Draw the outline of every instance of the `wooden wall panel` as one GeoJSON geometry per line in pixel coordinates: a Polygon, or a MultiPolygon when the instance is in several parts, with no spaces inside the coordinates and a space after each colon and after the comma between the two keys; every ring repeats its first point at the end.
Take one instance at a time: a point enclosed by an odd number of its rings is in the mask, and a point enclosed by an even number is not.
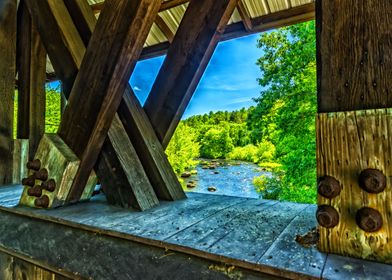
{"type": "Polygon", "coordinates": [[[11,183],[12,179],[12,148],[13,130],[14,106],[16,59],[16,25],[17,19],[16,14],[17,4],[17,0],[5,0],[0,3],[0,94],[1,98],[0,107],[0,185],[11,183]]]}
{"type": "Polygon", "coordinates": [[[318,71],[318,94],[319,112],[331,112],[392,107],[392,93],[391,89],[392,69],[392,1],[385,1],[381,0],[371,1],[343,0],[329,0],[327,1],[317,1],[316,11],[317,15],[318,71]]]}

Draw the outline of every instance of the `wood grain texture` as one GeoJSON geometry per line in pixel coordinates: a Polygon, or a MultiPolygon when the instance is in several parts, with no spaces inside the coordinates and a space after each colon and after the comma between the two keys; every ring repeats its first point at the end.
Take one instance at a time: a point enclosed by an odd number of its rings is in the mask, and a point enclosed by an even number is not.
{"type": "Polygon", "coordinates": [[[211,1],[205,0],[191,2],[188,7],[183,18],[173,41],[144,106],[146,112],[163,147],[166,148],[190,100],[224,30],[237,4],[238,0],[211,1]]]}
{"type": "Polygon", "coordinates": [[[18,73],[18,118],[17,137],[21,139],[29,139],[30,144],[29,155],[29,159],[32,159],[38,147],[39,142],[45,131],[45,116],[46,94],[45,90],[46,74],[46,52],[39,35],[35,27],[32,22],[30,15],[26,6],[25,1],[21,1],[18,11],[18,32],[17,43],[18,63],[17,67],[18,73]]]}
{"type": "Polygon", "coordinates": [[[174,171],[169,162],[162,146],[148,118],[141,105],[130,86],[129,85],[126,89],[121,103],[118,112],[125,129],[135,148],[140,160],[155,191],[158,198],[166,200],[175,200],[182,199],[186,197],[174,171]]]}
{"type": "MultiPolygon", "coordinates": [[[[45,134],[40,143],[34,159],[39,159],[42,164],[40,168],[45,168],[49,174],[48,179],[52,179],[56,182],[56,187],[54,191],[42,190],[42,196],[45,195],[49,197],[49,203],[48,208],[54,208],[64,205],[67,197],[71,189],[74,177],[77,172],[80,162],[78,158],[62,140],[57,134],[45,134]]],[[[81,198],[85,200],[89,199],[96,184],[96,177],[94,171],[90,176],[87,184],[81,198]]],[[[26,186],[25,187],[20,199],[20,204],[32,207],[36,207],[35,203],[36,197],[28,195],[28,190],[32,187],[26,186]]],[[[35,185],[41,185],[41,180],[35,179],[35,185]]],[[[30,171],[28,175],[33,175],[34,171],[30,171]]]]}
{"type": "Polygon", "coordinates": [[[320,240],[319,247],[321,251],[390,263],[392,262],[392,245],[389,241],[392,233],[392,220],[390,215],[392,207],[390,202],[392,198],[391,179],[392,174],[391,163],[392,150],[390,130],[392,125],[392,109],[379,109],[373,110],[319,114],[317,120],[317,173],[319,177],[327,175],[332,176],[338,180],[342,187],[341,194],[331,200],[318,195],[318,204],[332,205],[339,213],[339,223],[336,227],[329,229],[320,226],[320,240]],[[387,179],[387,188],[379,194],[368,193],[359,187],[358,178],[361,171],[368,168],[381,170],[387,179]],[[364,206],[374,208],[381,213],[384,225],[379,231],[371,233],[362,230],[356,225],[355,217],[358,210],[364,206]]]}
{"type": "MultiPolygon", "coordinates": [[[[49,211],[22,207],[15,207],[11,204],[1,203],[3,199],[21,191],[19,186],[9,186],[0,189],[0,205],[12,208],[0,207],[0,251],[4,248],[33,256],[34,264],[55,271],[52,267],[63,268],[98,279],[114,278],[119,279],[128,272],[145,279],[161,277],[180,279],[204,276],[208,279],[208,273],[220,271],[228,280],[228,267],[233,272],[242,272],[241,278],[239,274],[229,274],[236,279],[255,279],[248,274],[260,272],[291,279],[346,279],[348,274],[353,279],[387,279],[392,272],[392,266],[384,264],[328,254],[327,258],[315,248],[304,248],[295,242],[295,235],[305,233],[316,226],[314,214],[315,205],[305,205],[283,202],[193,193],[188,193],[189,199],[172,202],[162,202],[158,207],[142,212],[107,205],[104,195],[95,196],[87,203],[79,203],[49,211]],[[223,232],[221,227],[227,227],[227,233],[237,232],[233,237],[231,246],[227,244],[227,255],[243,247],[243,256],[251,256],[254,251],[258,252],[257,248],[269,248],[257,262],[257,256],[247,260],[228,257],[215,252],[203,243],[200,239],[213,240],[223,232]],[[256,238],[255,248],[244,247],[237,245],[248,241],[241,232],[244,227],[245,234],[250,229],[255,229],[252,238],[256,238]],[[306,210],[300,211],[290,220],[291,210],[301,208],[306,210]],[[51,241],[42,243],[42,236],[51,241]],[[153,251],[163,253],[156,255],[149,255],[153,251]],[[273,231],[279,228],[284,230],[279,233],[273,231]],[[30,229],[26,231],[22,224],[30,229]],[[214,204],[214,211],[209,207],[214,204]],[[16,228],[10,232],[8,228],[16,228]]],[[[211,277],[218,277],[218,273],[211,277]]]]}
{"type": "Polygon", "coordinates": [[[12,151],[13,159],[13,170],[12,183],[15,184],[20,184],[23,178],[27,176],[28,171],[27,173],[26,163],[28,162],[29,158],[29,140],[27,139],[15,139],[13,142],[13,153],[12,151]]]}
{"type": "Polygon", "coordinates": [[[317,27],[318,83],[318,112],[327,112],[348,111],[366,109],[387,108],[392,107],[392,96],[390,86],[390,82],[392,78],[392,1],[368,1],[342,0],[333,0],[331,1],[317,1],[317,27]]]}
{"type": "MultiPolygon", "coordinates": [[[[126,187],[116,184],[119,181],[115,178],[110,178],[107,176],[103,176],[101,181],[105,195],[107,196],[109,203],[122,206],[123,207],[133,207],[140,210],[146,210],[159,204],[159,201],[138,157],[134,147],[125,133],[117,132],[120,130],[124,131],[124,128],[118,116],[116,115],[109,130],[108,137],[111,143],[106,143],[104,147],[112,144],[115,155],[112,155],[111,158],[117,158],[120,166],[110,166],[120,172],[125,172],[119,176],[126,176],[130,186],[126,187]],[[126,168],[129,163],[132,163],[132,168],[126,168]]],[[[110,165],[110,159],[104,158],[107,164],[110,165]]],[[[103,153],[103,157],[109,154],[107,153],[103,153]]],[[[103,165],[98,164],[99,168],[103,165]]]]}
{"type": "MultiPolygon", "coordinates": [[[[46,50],[55,69],[56,75],[63,83],[63,90],[66,96],[69,95],[75,78],[77,73],[77,62],[73,59],[79,57],[79,64],[81,59],[78,55],[71,53],[68,47],[72,46],[74,44],[64,45],[63,41],[64,37],[70,34],[77,34],[74,29],[72,32],[73,25],[61,26],[54,16],[52,9],[55,10],[64,6],[63,1],[52,1],[50,6],[49,4],[49,0],[25,0],[27,7],[39,33],[46,50]],[[67,28],[67,33],[63,30],[67,28]],[[55,6],[56,2],[59,6],[55,6]]],[[[63,20],[62,23],[68,23],[72,22],[69,15],[62,13],[63,20]]]]}
{"type": "Polygon", "coordinates": [[[0,186],[4,184],[11,183],[12,179],[12,151],[14,108],[14,100],[16,61],[16,26],[17,18],[16,14],[17,4],[17,0],[5,0],[1,2],[0,19],[0,91],[1,95],[0,110],[0,186]]]}
{"type": "MultiPolygon", "coordinates": [[[[122,122],[125,130],[108,130],[113,136],[115,131],[119,134],[115,137],[125,138],[124,133],[128,135],[129,139],[134,147],[148,177],[159,199],[174,200],[185,198],[185,195],[157,137],[140,103],[129,85],[127,85],[118,111],[118,115],[122,122]]],[[[136,167],[130,162],[126,162],[120,163],[117,157],[113,156],[117,153],[122,153],[123,150],[115,151],[115,147],[106,140],[96,165],[96,169],[104,185],[106,195],[111,197],[108,202],[113,203],[120,192],[124,194],[130,190],[127,185],[133,185],[132,179],[125,176],[128,171],[136,167]],[[112,194],[112,187],[114,189],[112,194]]],[[[95,27],[96,19],[92,20],[93,14],[85,2],[80,0],[69,0],[67,5],[74,6],[80,6],[78,10],[82,12],[86,20],[78,20],[79,24],[78,29],[84,30],[89,29],[91,34],[95,27]]],[[[78,13],[70,11],[72,18],[77,17],[78,13]]],[[[120,206],[124,200],[116,201],[120,206]]]]}
{"type": "Polygon", "coordinates": [[[89,175],[95,164],[120,101],[143,45],[159,8],[159,0],[142,0],[129,2],[105,1],[106,8],[99,19],[75,82],[58,133],[76,154],[81,156],[81,164],[74,180],[72,189],[68,200],[72,202],[78,200],[89,175]]]}

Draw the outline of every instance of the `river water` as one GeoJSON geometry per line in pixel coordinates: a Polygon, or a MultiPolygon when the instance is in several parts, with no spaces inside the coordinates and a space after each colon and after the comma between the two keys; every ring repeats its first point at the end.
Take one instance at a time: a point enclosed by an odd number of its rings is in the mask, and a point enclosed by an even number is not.
{"type": "Polygon", "coordinates": [[[217,161],[209,164],[215,166],[215,169],[211,169],[206,165],[198,165],[196,168],[198,174],[184,179],[185,186],[190,182],[194,182],[195,187],[191,188],[185,187],[186,191],[201,193],[206,193],[218,195],[225,195],[241,197],[259,198],[260,194],[256,190],[252,182],[254,177],[264,175],[270,177],[272,172],[261,171],[263,170],[255,164],[246,162],[236,161],[217,161]],[[216,191],[208,191],[211,187],[216,191]]]}

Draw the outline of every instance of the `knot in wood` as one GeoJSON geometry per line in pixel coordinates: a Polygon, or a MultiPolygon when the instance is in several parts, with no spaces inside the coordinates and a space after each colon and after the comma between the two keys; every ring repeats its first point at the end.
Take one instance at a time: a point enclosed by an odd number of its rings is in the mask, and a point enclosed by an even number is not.
{"type": "Polygon", "coordinates": [[[321,227],[322,226],[328,228],[332,228],[336,226],[339,222],[339,215],[336,209],[333,207],[329,205],[320,205],[317,210],[316,215],[317,220],[321,227]]]}
{"type": "Polygon", "coordinates": [[[49,197],[46,195],[41,196],[43,197],[37,198],[34,202],[35,206],[37,207],[48,208],[49,204],[49,197]]]}
{"type": "Polygon", "coordinates": [[[41,169],[35,173],[35,178],[42,181],[46,181],[48,178],[48,173],[47,169],[43,168],[45,169],[41,169]]]}
{"type": "Polygon", "coordinates": [[[41,167],[41,163],[39,159],[34,159],[36,160],[29,161],[26,165],[27,168],[31,170],[38,171],[41,167]]]}
{"type": "Polygon", "coordinates": [[[365,169],[360,173],[358,181],[359,181],[359,186],[364,190],[370,193],[378,193],[383,192],[386,186],[386,178],[384,174],[380,171],[376,169],[365,169]]]}
{"type": "Polygon", "coordinates": [[[52,192],[54,191],[56,187],[56,183],[54,179],[51,179],[47,181],[42,183],[41,185],[43,189],[48,190],[46,191],[52,192]]]}
{"type": "Polygon", "coordinates": [[[338,181],[334,177],[330,176],[325,176],[318,179],[318,193],[323,196],[330,199],[335,197],[339,195],[341,191],[341,187],[338,181]]]}
{"type": "Polygon", "coordinates": [[[367,232],[373,232],[377,231],[382,228],[383,223],[381,215],[377,210],[368,207],[364,207],[357,211],[356,218],[356,222],[359,227],[363,230],[367,232]]]}

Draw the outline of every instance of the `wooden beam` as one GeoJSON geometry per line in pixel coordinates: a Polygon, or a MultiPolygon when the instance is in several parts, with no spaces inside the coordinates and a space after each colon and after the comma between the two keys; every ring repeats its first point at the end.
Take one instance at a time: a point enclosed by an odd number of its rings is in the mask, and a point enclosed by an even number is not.
{"type": "Polygon", "coordinates": [[[358,3],[352,0],[344,1],[331,0],[326,3],[319,1],[317,6],[318,22],[317,35],[318,70],[318,112],[329,112],[392,107],[391,81],[392,75],[392,56],[391,52],[392,44],[391,26],[392,26],[391,14],[392,5],[391,1],[365,1],[358,3]],[[345,21],[345,24],[337,24],[345,21]]]}
{"type": "Polygon", "coordinates": [[[170,43],[173,41],[174,35],[172,31],[171,31],[169,27],[160,15],[157,15],[155,22],[158,27],[162,32],[168,40],[169,44],[170,43]]]}
{"type": "Polygon", "coordinates": [[[253,25],[249,14],[245,6],[242,1],[243,0],[239,0],[237,7],[237,9],[239,13],[246,31],[249,32],[253,29],[253,25]]]}
{"type": "MultiPolygon", "coordinates": [[[[189,0],[170,0],[162,2],[159,12],[160,12],[171,9],[189,2],[189,0]]],[[[99,2],[101,3],[98,3],[91,5],[91,8],[95,14],[96,14],[100,13],[104,5],[104,2],[99,2]]]]}
{"type": "Polygon", "coordinates": [[[146,112],[163,147],[167,146],[176,128],[211,57],[219,40],[221,35],[237,4],[238,0],[213,1],[205,0],[199,1],[192,1],[189,5],[181,22],[180,26],[170,47],[166,57],[144,106],[146,112]]]}
{"type": "Polygon", "coordinates": [[[46,94],[45,90],[46,74],[46,52],[39,35],[32,22],[26,6],[25,1],[21,1],[18,10],[18,31],[17,50],[19,58],[18,73],[18,117],[17,138],[22,139],[29,139],[29,158],[32,159],[38,147],[38,145],[45,131],[45,114],[46,94]]]}
{"type": "Polygon", "coordinates": [[[93,169],[105,140],[111,123],[114,117],[131,74],[141,52],[149,31],[158,12],[160,2],[156,0],[123,1],[107,0],[90,42],[72,90],[58,133],[76,154],[82,155],[79,169],[72,186],[68,201],[73,202],[78,201],[90,174],[93,169]]]}
{"type": "Polygon", "coordinates": [[[16,0],[5,0],[0,3],[0,89],[1,96],[0,109],[0,185],[11,183],[12,179],[12,152],[14,108],[15,83],[16,61],[16,44],[17,2],[16,0]]]}
{"type": "MultiPolygon", "coordinates": [[[[242,22],[234,23],[227,26],[224,33],[221,37],[221,41],[223,41],[241,37],[256,33],[263,32],[273,29],[312,20],[315,18],[315,3],[311,3],[289,9],[251,19],[252,26],[253,26],[252,30],[246,30],[242,22]]],[[[148,59],[166,54],[171,43],[165,42],[147,47],[143,49],[140,59],[148,59]]]]}
{"type": "Polygon", "coordinates": [[[26,3],[32,18],[35,23],[53,65],[56,70],[56,75],[63,83],[64,88],[64,93],[68,96],[70,92],[77,73],[77,65],[80,65],[83,55],[78,50],[83,43],[78,34],[75,27],[74,28],[69,14],[57,15],[62,17],[62,21],[60,24],[56,19],[52,10],[52,9],[64,5],[64,1],[48,0],[26,0],[26,3]],[[74,41],[67,46],[63,44],[63,38],[69,36],[76,38],[74,41]],[[72,48],[75,50],[72,54],[70,50],[72,48]],[[61,26],[63,23],[66,27],[61,26]]]}
{"type": "Polygon", "coordinates": [[[91,11],[91,7],[88,4],[86,0],[74,0],[70,1],[64,1],[64,5],[65,4],[80,35],[86,47],[90,39],[96,23],[96,19],[94,15],[91,11]]]}
{"type": "MultiPolygon", "coordinates": [[[[118,113],[119,117],[122,121],[124,130],[116,129],[117,134],[127,133],[129,140],[123,140],[124,144],[130,142],[129,147],[134,147],[157,196],[161,199],[168,200],[176,200],[185,198],[185,195],[180,184],[150,123],[148,118],[129,85],[127,85],[118,113]]],[[[125,182],[132,182],[136,179],[126,177],[130,170],[135,168],[134,161],[128,162],[118,161],[118,157],[108,155],[123,154],[130,149],[124,149],[116,150],[117,145],[111,147],[107,140],[104,145],[103,151],[100,155],[96,167],[97,173],[106,176],[100,176],[102,185],[108,200],[114,204],[124,203],[128,204],[125,198],[128,186],[125,182]],[[111,170],[116,170],[111,174],[107,172],[111,170]]],[[[72,5],[82,5],[87,3],[85,1],[77,0],[69,0],[69,2],[76,2],[72,5]]],[[[110,137],[114,139],[126,138],[123,136],[119,135],[110,137]]],[[[91,11],[81,8],[84,11],[92,15],[91,11]]],[[[90,27],[94,28],[94,23],[90,27]]],[[[114,133],[109,131],[109,135],[114,133]]]]}

